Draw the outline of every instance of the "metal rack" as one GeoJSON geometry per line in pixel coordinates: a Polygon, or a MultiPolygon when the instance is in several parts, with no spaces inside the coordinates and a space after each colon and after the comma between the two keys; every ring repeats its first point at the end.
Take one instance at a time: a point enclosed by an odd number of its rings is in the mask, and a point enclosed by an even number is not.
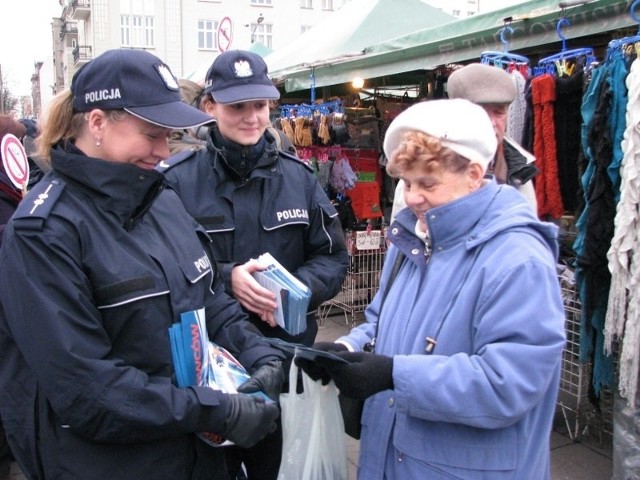
{"type": "Polygon", "coordinates": [[[356,315],[364,311],[379,288],[381,271],[387,248],[385,237],[383,230],[371,230],[367,231],[345,231],[345,237],[349,254],[349,264],[347,274],[340,292],[332,299],[319,306],[319,319],[321,323],[331,314],[337,310],[343,314],[347,325],[356,326],[356,315]]]}
{"type": "Polygon", "coordinates": [[[559,393],[557,403],[558,411],[562,416],[569,438],[574,441],[582,441],[587,435],[596,436],[601,444],[605,435],[612,435],[613,427],[612,399],[610,393],[606,391],[602,393],[597,408],[589,401],[589,386],[591,379],[591,364],[580,360],[580,342],[581,304],[574,280],[573,272],[569,267],[560,266],[558,276],[561,287],[565,313],[565,329],[567,340],[563,353],[559,393]]]}

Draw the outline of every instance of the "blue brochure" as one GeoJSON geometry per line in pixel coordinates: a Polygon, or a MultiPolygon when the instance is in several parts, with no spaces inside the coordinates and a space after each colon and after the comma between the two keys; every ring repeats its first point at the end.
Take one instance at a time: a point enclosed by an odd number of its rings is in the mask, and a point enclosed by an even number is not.
{"type": "Polygon", "coordinates": [[[296,278],[269,253],[265,253],[258,258],[260,262],[269,266],[266,270],[255,272],[254,277],[260,285],[275,293],[277,306],[275,313],[276,322],[291,335],[296,335],[303,332],[306,328],[306,318],[311,294],[311,290],[296,278]]]}

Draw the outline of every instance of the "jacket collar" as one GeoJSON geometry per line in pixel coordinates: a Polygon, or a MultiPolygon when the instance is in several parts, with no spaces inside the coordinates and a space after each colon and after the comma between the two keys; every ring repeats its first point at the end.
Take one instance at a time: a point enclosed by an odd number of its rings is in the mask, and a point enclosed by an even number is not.
{"type": "MultiPolygon", "coordinates": [[[[557,227],[551,223],[540,222],[527,201],[515,188],[505,185],[498,185],[494,177],[488,177],[483,187],[472,193],[444,205],[427,211],[426,220],[434,253],[448,249],[460,242],[464,242],[467,248],[472,248],[507,230],[514,229],[525,229],[530,232],[536,231],[554,251],[557,247],[557,227]]],[[[399,212],[391,227],[391,242],[415,245],[419,242],[413,231],[417,218],[410,209],[406,208],[399,212]],[[408,241],[409,236],[417,241],[408,241]]]]}
{"type": "Polygon", "coordinates": [[[207,142],[208,148],[217,153],[225,168],[236,177],[242,179],[253,176],[253,171],[263,167],[267,167],[275,163],[278,157],[278,153],[276,143],[272,136],[266,133],[261,138],[256,145],[250,146],[243,146],[238,144],[223,137],[220,133],[216,124],[210,130],[210,134],[207,142]]]}
{"type": "Polygon", "coordinates": [[[107,161],[87,156],[69,141],[53,149],[51,153],[52,169],[70,185],[86,196],[101,209],[115,214],[124,225],[146,211],[159,192],[162,185],[162,174],[154,170],[144,170],[134,165],[107,161]]]}
{"type": "MultiPolygon", "coordinates": [[[[429,231],[429,236],[432,249],[437,252],[461,241],[472,241],[476,237],[474,232],[480,219],[484,216],[500,188],[493,176],[486,180],[484,185],[476,191],[439,207],[433,208],[426,213],[426,221],[429,231]]],[[[401,225],[403,230],[415,238],[414,228],[417,218],[408,207],[399,212],[394,223],[401,225]]]]}

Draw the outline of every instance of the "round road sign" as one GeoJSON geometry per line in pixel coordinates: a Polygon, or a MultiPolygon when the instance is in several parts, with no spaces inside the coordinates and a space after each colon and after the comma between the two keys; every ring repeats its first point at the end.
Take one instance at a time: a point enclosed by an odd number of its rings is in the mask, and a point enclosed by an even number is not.
{"type": "Polygon", "coordinates": [[[8,134],[3,137],[0,147],[0,151],[2,155],[2,161],[4,169],[7,175],[16,188],[20,189],[24,189],[29,180],[29,172],[28,157],[22,144],[18,138],[11,134],[8,134]]]}
{"type": "Polygon", "coordinates": [[[221,21],[218,28],[217,35],[218,48],[221,53],[227,51],[231,47],[233,36],[233,27],[231,19],[228,17],[224,17],[221,21]]]}

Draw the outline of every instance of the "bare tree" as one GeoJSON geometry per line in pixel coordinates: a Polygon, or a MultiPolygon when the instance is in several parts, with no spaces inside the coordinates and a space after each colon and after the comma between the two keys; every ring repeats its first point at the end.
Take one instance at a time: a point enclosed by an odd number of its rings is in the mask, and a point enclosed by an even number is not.
{"type": "Polygon", "coordinates": [[[2,68],[0,64],[0,114],[8,114],[14,111],[18,103],[18,99],[11,93],[7,86],[7,79],[2,71],[2,68]]]}

